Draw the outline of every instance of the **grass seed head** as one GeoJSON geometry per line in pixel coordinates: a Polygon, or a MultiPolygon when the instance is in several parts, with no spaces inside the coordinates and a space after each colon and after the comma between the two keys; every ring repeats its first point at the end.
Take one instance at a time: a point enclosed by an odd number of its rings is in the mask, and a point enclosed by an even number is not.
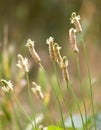
{"type": "Polygon", "coordinates": [[[24,57],[20,54],[18,54],[18,63],[16,64],[17,66],[18,67],[24,71],[22,72],[29,72],[28,63],[28,59],[26,58],[22,58],[24,57]]]}
{"type": "Polygon", "coordinates": [[[54,48],[54,38],[50,36],[46,41],[46,44],[50,45],[49,46],[49,52],[51,61],[55,61],[55,57],[54,48]]]}
{"type": "Polygon", "coordinates": [[[56,43],[55,42],[54,47],[55,59],[57,63],[58,63],[60,68],[61,68],[62,58],[61,54],[60,53],[61,47],[56,43]]]}
{"type": "Polygon", "coordinates": [[[82,32],[82,28],[80,22],[80,15],[76,15],[76,13],[74,11],[71,15],[71,18],[70,19],[72,24],[74,24],[77,31],[78,32],[82,32]]]}
{"type": "Polygon", "coordinates": [[[10,80],[8,81],[7,81],[3,79],[1,79],[1,82],[3,86],[2,85],[2,89],[4,92],[8,92],[13,91],[13,85],[10,80]]]}
{"type": "Polygon", "coordinates": [[[65,55],[63,58],[62,67],[62,71],[63,79],[69,81],[69,73],[67,68],[68,66],[68,61],[65,55]]]}
{"type": "Polygon", "coordinates": [[[33,93],[34,93],[38,96],[40,100],[44,100],[44,96],[41,90],[41,87],[34,82],[32,82],[33,87],[32,88],[33,93]]]}
{"type": "Polygon", "coordinates": [[[31,55],[36,63],[40,63],[41,61],[40,57],[39,56],[34,47],[34,40],[33,42],[30,38],[29,40],[28,38],[27,43],[25,46],[27,46],[31,55]]]}
{"type": "Polygon", "coordinates": [[[77,48],[76,37],[76,30],[73,28],[72,27],[69,31],[69,38],[70,44],[74,52],[78,53],[79,51],[78,46],[77,48]]]}

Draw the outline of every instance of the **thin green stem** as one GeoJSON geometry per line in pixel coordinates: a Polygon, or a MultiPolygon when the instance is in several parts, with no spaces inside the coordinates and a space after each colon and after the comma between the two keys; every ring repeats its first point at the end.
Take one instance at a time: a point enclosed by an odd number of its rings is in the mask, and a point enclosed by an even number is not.
{"type": "Polygon", "coordinates": [[[56,75],[57,81],[61,95],[64,102],[68,110],[71,120],[73,128],[75,130],[75,127],[72,116],[72,111],[71,106],[69,102],[70,101],[66,102],[66,101],[63,95],[64,95],[61,88],[58,76],[58,73],[56,68],[56,64],[54,62],[53,64],[54,70],[56,75]],[[68,108],[69,106],[69,110],[68,108]]]}
{"type": "Polygon", "coordinates": [[[80,87],[81,95],[83,103],[85,113],[86,123],[86,127],[88,130],[87,125],[87,113],[86,106],[84,98],[84,95],[82,87],[81,74],[80,69],[80,65],[79,58],[78,54],[76,55],[77,59],[77,65],[79,78],[80,83],[80,87]]]}
{"type": "Polygon", "coordinates": [[[50,121],[51,125],[55,126],[54,125],[54,123],[49,113],[50,113],[48,109],[46,104],[44,102],[43,106],[44,104],[45,113],[46,113],[48,118],[50,121]]]}
{"type": "Polygon", "coordinates": [[[67,91],[68,90],[70,92],[74,99],[80,113],[81,118],[82,122],[83,128],[85,130],[84,126],[84,122],[81,110],[80,111],[80,106],[77,98],[72,88],[70,83],[68,83],[70,82],[66,80],[67,91]]]}
{"type": "Polygon", "coordinates": [[[91,76],[90,71],[89,63],[87,51],[85,42],[84,41],[82,37],[82,42],[85,56],[86,60],[87,68],[89,81],[90,89],[90,96],[92,108],[93,116],[94,120],[94,124],[95,130],[96,130],[96,126],[95,115],[94,107],[93,98],[93,92],[92,88],[93,88],[91,80],[91,76]]]}
{"type": "Polygon", "coordinates": [[[12,120],[14,123],[15,128],[18,130],[20,130],[20,123],[19,125],[18,120],[17,116],[18,116],[13,102],[13,99],[11,97],[11,103],[13,107],[12,116],[12,120]]]}
{"type": "MultiPolygon", "coordinates": [[[[63,129],[66,130],[64,122],[63,114],[61,104],[59,100],[59,99],[58,95],[53,86],[54,86],[51,82],[49,78],[48,77],[48,75],[47,77],[48,79],[51,85],[52,90],[57,100],[58,105],[61,117],[62,121],[63,129]]],[[[43,66],[39,63],[39,66],[42,68],[46,75],[47,75],[46,70],[45,70],[43,66]]]]}
{"type": "Polygon", "coordinates": [[[27,119],[31,122],[32,126],[33,130],[34,128],[34,124],[33,126],[32,120],[25,110],[24,109],[17,98],[13,92],[12,93],[12,94],[15,100],[22,111],[25,115],[27,119]]]}
{"type": "Polygon", "coordinates": [[[28,85],[28,93],[30,105],[32,109],[34,121],[35,127],[36,130],[37,128],[37,127],[35,119],[35,115],[33,103],[31,92],[30,86],[28,73],[26,73],[26,77],[28,85]]]}

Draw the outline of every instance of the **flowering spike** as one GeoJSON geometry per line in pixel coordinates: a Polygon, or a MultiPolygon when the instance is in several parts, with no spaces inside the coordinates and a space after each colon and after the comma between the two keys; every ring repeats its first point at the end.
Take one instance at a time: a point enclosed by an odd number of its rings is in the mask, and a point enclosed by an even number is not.
{"type": "Polygon", "coordinates": [[[30,38],[29,40],[28,38],[27,43],[25,46],[27,46],[31,55],[35,61],[36,63],[40,63],[41,61],[41,60],[34,47],[34,40],[33,42],[30,38]]]}
{"type": "Polygon", "coordinates": [[[69,38],[71,46],[74,52],[77,52],[75,53],[79,52],[79,49],[77,48],[76,37],[76,30],[73,28],[72,27],[69,31],[69,38]]]}
{"type": "Polygon", "coordinates": [[[61,67],[62,57],[60,53],[60,51],[61,47],[56,43],[55,42],[54,47],[55,59],[59,65],[61,69],[61,67]]]}
{"type": "Polygon", "coordinates": [[[49,46],[49,52],[51,61],[55,61],[54,46],[54,38],[53,37],[49,37],[46,41],[46,45],[47,43],[49,46]]]}
{"type": "Polygon", "coordinates": [[[4,92],[8,92],[13,91],[13,85],[10,80],[8,81],[7,81],[3,79],[1,79],[1,82],[3,86],[2,89],[4,92]]]}
{"type": "Polygon", "coordinates": [[[43,126],[44,125],[40,125],[39,128],[39,130],[48,130],[48,128],[43,126]]]}
{"type": "Polygon", "coordinates": [[[32,88],[33,93],[36,93],[38,97],[42,100],[44,99],[44,96],[41,90],[41,87],[34,82],[32,82],[33,87],[32,88]]]}
{"type": "Polygon", "coordinates": [[[68,81],[69,79],[69,75],[67,67],[68,65],[68,61],[65,55],[63,58],[62,67],[62,71],[63,79],[68,81]]]}
{"type": "Polygon", "coordinates": [[[76,28],[77,32],[82,32],[82,28],[80,22],[80,15],[76,15],[76,14],[77,13],[73,12],[70,19],[72,24],[74,24],[76,28]]]}
{"type": "Polygon", "coordinates": [[[29,72],[28,65],[28,59],[26,58],[22,58],[24,57],[20,54],[18,54],[18,63],[16,64],[17,66],[18,67],[24,71],[25,72],[29,72]]]}

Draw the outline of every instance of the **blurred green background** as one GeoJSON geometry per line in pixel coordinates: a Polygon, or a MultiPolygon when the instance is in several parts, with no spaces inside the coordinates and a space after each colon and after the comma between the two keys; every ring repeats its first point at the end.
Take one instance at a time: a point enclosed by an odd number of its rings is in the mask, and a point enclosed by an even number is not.
{"type": "Polygon", "coordinates": [[[97,41],[95,42],[100,45],[101,25],[101,15],[100,11],[101,1],[99,0],[28,0],[0,0],[0,41],[2,41],[3,35],[3,29],[6,23],[8,25],[9,29],[9,41],[16,43],[19,47],[25,41],[29,38],[31,38],[37,42],[35,43],[39,44],[39,46],[43,47],[45,42],[45,39],[51,35],[58,41],[56,42],[62,43],[62,44],[67,41],[68,33],[68,29],[71,27],[69,19],[71,15],[72,12],[74,11],[81,15],[82,21],[84,20],[89,22],[89,27],[87,32],[90,31],[91,38],[93,38],[93,42],[97,41]]]}

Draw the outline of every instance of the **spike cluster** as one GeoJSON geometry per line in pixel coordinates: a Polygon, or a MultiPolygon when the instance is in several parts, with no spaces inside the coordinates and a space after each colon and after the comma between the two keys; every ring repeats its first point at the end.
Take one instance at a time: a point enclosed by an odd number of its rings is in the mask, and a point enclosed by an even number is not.
{"type": "Polygon", "coordinates": [[[77,46],[76,39],[76,30],[73,28],[72,27],[69,31],[69,38],[71,46],[74,52],[79,52],[79,50],[77,46]]]}
{"type": "Polygon", "coordinates": [[[74,24],[77,32],[82,32],[82,28],[80,22],[80,15],[76,15],[76,14],[77,13],[73,12],[70,19],[72,24],[74,24]]]}
{"type": "Polygon", "coordinates": [[[23,58],[23,56],[19,54],[18,55],[18,63],[16,64],[17,66],[18,67],[24,71],[22,72],[29,72],[28,65],[28,59],[27,58],[23,58]]]}
{"type": "Polygon", "coordinates": [[[4,92],[8,92],[13,91],[13,85],[10,80],[8,81],[7,81],[3,79],[1,79],[1,82],[3,86],[2,89],[4,92]]]}
{"type": "Polygon", "coordinates": [[[67,68],[68,66],[68,59],[67,61],[66,56],[63,57],[62,67],[62,71],[63,79],[67,81],[69,81],[69,73],[67,68]]]}
{"type": "Polygon", "coordinates": [[[25,46],[27,46],[31,55],[35,61],[36,63],[40,63],[41,61],[41,60],[34,47],[34,40],[33,42],[30,38],[29,40],[28,38],[27,43],[25,46]]]}
{"type": "Polygon", "coordinates": [[[49,52],[51,61],[55,61],[54,46],[54,38],[50,36],[46,41],[46,42],[49,46],[49,52]]]}
{"type": "Polygon", "coordinates": [[[59,43],[54,43],[54,41],[52,37],[48,37],[50,38],[46,40],[48,41],[46,41],[49,46],[49,52],[51,61],[56,61],[57,62],[59,66],[62,71],[63,79],[65,80],[69,80],[69,74],[67,69],[68,63],[67,65],[67,61],[63,60],[67,57],[64,58],[63,56],[63,59],[60,52],[61,48],[58,44],[59,43]]]}
{"type": "Polygon", "coordinates": [[[43,126],[44,125],[40,125],[39,128],[39,130],[48,130],[48,128],[43,126]]]}
{"type": "Polygon", "coordinates": [[[41,90],[41,87],[34,82],[32,82],[33,87],[32,88],[33,93],[34,93],[38,96],[40,100],[43,100],[44,98],[44,96],[41,90]]]}
{"type": "Polygon", "coordinates": [[[70,19],[72,24],[74,24],[75,28],[71,28],[69,31],[69,38],[71,46],[74,52],[78,53],[79,51],[78,46],[77,48],[76,37],[76,33],[78,32],[82,32],[82,28],[80,22],[80,15],[76,15],[76,14],[77,13],[73,12],[70,19]]]}
{"type": "Polygon", "coordinates": [[[62,61],[62,57],[60,53],[61,47],[56,43],[55,42],[54,47],[55,59],[58,64],[59,64],[60,68],[61,68],[62,61]]]}

